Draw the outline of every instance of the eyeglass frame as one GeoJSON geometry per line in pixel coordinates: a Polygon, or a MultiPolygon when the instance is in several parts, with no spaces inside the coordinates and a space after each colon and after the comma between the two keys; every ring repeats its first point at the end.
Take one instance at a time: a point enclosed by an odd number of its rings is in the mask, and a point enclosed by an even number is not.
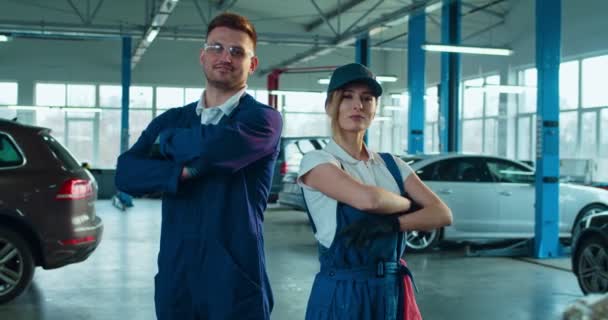
{"type": "Polygon", "coordinates": [[[247,56],[252,57],[256,56],[253,51],[244,48],[240,46],[230,46],[226,47],[222,44],[217,42],[212,44],[206,43],[203,44],[203,50],[212,54],[220,55],[227,51],[232,58],[245,59],[247,56]],[[232,52],[236,49],[243,50],[243,56],[239,56],[232,52]],[[213,51],[208,51],[211,47],[221,51],[213,51]]]}

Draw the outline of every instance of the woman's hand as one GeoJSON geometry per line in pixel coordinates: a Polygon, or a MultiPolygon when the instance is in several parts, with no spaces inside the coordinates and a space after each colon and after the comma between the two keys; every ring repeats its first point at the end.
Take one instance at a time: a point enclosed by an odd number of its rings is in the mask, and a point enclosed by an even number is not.
{"type": "Polygon", "coordinates": [[[386,235],[391,233],[400,232],[399,214],[393,215],[365,217],[347,226],[340,231],[339,236],[345,237],[346,246],[354,246],[361,249],[369,246],[372,241],[386,235]]]}

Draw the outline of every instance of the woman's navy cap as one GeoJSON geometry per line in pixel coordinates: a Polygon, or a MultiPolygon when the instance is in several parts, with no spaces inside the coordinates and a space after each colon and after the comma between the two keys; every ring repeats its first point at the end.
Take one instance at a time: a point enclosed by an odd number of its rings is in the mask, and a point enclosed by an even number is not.
{"type": "Polygon", "coordinates": [[[354,82],[367,84],[370,88],[374,96],[379,97],[382,93],[382,87],[375,79],[374,75],[368,68],[361,64],[357,63],[351,63],[339,67],[334,70],[329,83],[327,91],[328,93],[341,88],[350,83],[354,82]]]}

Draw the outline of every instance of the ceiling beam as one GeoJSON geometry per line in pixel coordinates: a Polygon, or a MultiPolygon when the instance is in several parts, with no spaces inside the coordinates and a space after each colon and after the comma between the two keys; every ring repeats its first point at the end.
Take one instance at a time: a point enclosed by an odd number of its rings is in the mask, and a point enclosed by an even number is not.
{"type": "Polygon", "coordinates": [[[329,21],[329,20],[325,15],[322,10],[317,4],[315,1],[316,0],[310,0],[313,5],[316,9],[318,13],[321,17],[322,19],[336,36],[339,35],[338,31],[336,31],[329,21]]]}
{"type": "MultiPolygon", "coordinates": [[[[145,34],[146,26],[104,25],[88,25],[71,23],[53,22],[43,22],[37,21],[28,22],[17,20],[0,20],[0,33],[5,33],[18,37],[41,38],[51,38],[77,40],[98,39],[118,39],[123,36],[130,36],[134,38],[140,38],[145,34]]],[[[284,33],[263,32],[258,34],[258,44],[275,44],[301,46],[305,46],[309,47],[314,45],[325,46],[330,46],[335,37],[322,36],[299,33],[292,34],[284,33]]],[[[160,33],[157,38],[170,40],[187,41],[196,41],[200,42],[204,40],[204,34],[202,34],[200,28],[180,28],[178,34],[166,33],[160,33]]]]}
{"type": "Polygon", "coordinates": [[[67,1],[70,6],[79,17],[84,24],[86,24],[87,23],[87,19],[85,18],[78,8],[73,2],[72,0],[67,0],[67,1]]]}
{"type": "Polygon", "coordinates": [[[409,18],[409,15],[420,11],[424,11],[428,13],[441,9],[442,5],[442,0],[428,0],[426,1],[417,1],[400,9],[388,14],[382,15],[374,20],[351,31],[342,34],[334,38],[333,43],[333,47],[326,48],[314,47],[304,52],[294,56],[259,72],[258,75],[263,75],[273,70],[292,66],[297,63],[305,62],[327,54],[339,47],[352,45],[355,41],[357,36],[367,33],[371,36],[392,23],[396,23],[409,18]]]}
{"type": "Polygon", "coordinates": [[[147,49],[157,37],[168,18],[180,0],[163,0],[161,4],[155,12],[150,24],[145,27],[144,35],[137,44],[131,58],[131,69],[134,69],[138,62],[140,61],[147,49]]]}
{"type": "Polygon", "coordinates": [[[207,25],[208,23],[208,19],[205,15],[203,11],[201,6],[200,5],[199,0],[193,0],[194,3],[198,13],[204,25],[207,25]]]}
{"type": "Polygon", "coordinates": [[[462,16],[466,16],[477,12],[481,12],[494,16],[498,18],[503,19],[505,18],[505,14],[497,12],[497,11],[490,10],[489,8],[493,6],[501,3],[505,1],[506,0],[494,0],[480,6],[474,6],[476,5],[462,3],[463,6],[468,8],[471,10],[467,10],[469,11],[463,13],[462,16]]]}
{"type": "Polygon", "coordinates": [[[305,31],[310,32],[324,23],[324,18],[328,20],[328,21],[334,18],[342,13],[351,9],[356,6],[365,1],[366,0],[351,0],[346,3],[340,6],[338,6],[326,14],[323,18],[319,18],[309,23],[304,26],[305,31]]]}

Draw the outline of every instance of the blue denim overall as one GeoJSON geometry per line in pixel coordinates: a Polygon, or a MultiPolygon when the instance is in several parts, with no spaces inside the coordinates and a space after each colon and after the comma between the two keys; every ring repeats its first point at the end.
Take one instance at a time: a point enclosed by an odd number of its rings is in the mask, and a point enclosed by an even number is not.
{"type": "MultiPolygon", "coordinates": [[[[336,235],[330,247],[319,246],[320,272],[316,275],[311,292],[306,313],[306,320],[372,319],[377,320],[390,320],[403,319],[403,277],[412,275],[405,265],[400,264],[399,260],[403,253],[406,245],[404,233],[393,233],[374,240],[367,248],[357,248],[353,246],[347,246],[344,237],[340,237],[340,232],[348,225],[363,218],[380,218],[379,215],[369,214],[342,203],[337,204],[337,226],[336,235]]],[[[402,177],[393,157],[389,154],[380,154],[391,174],[398,184],[401,194],[405,194],[402,177]]],[[[308,212],[315,234],[317,228],[308,212]]]]}

